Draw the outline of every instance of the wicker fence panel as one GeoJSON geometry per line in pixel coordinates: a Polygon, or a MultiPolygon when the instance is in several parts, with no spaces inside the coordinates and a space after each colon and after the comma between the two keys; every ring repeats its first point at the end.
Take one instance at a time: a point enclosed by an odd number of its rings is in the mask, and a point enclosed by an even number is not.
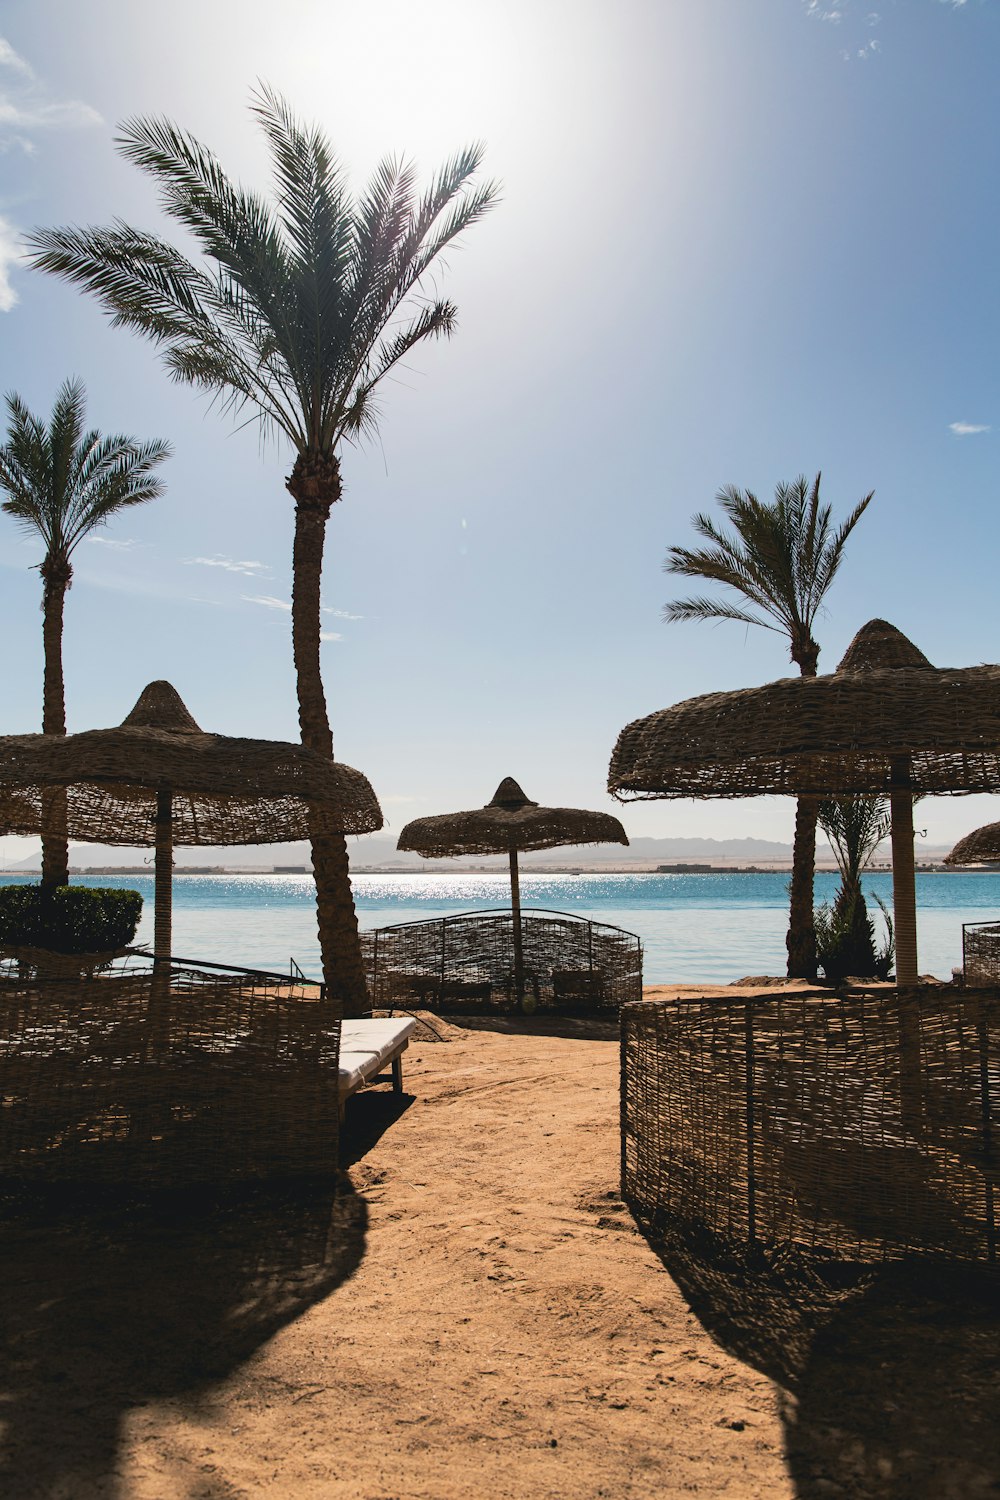
{"type": "MultiPolygon", "coordinates": [[[[361,935],[373,1006],[378,1008],[418,1007],[455,1013],[507,1011],[517,1008],[512,912],[508,911],[471,913],[371,930],[361,935]]],[[[641,998],[642,954],[639,938],[620,929],[567,914],[534,911],[522,913],[522,943],[525,996],[541,1011],[561,1014],[614,1013],[625,1003],[641,998]]]]}
{"type": "Polygon", "coordinates": [[[963,972],[966,984],[1000,984],[1000,923],[963,924],[963,972]]]}
{"type": "Polygon", "coordinates": [[[248,973],[212,973],[176,968],[171,971],[132,970],[76,981],[0,979],[0,1176],[173,1184],[330,1172],[337,1162],[339,1022],[327,1013],[319,988],[248,973]]]}
{"type": "Polygon", "coordinates": [[[821,1252],[864,1261],[923,1251],[991,1261],[995,1254],[994,1190],[997,1167],[992,1124],[1000,1115],[1000,988],[925,987],[902,991],[859,991],[689,999],[628,1005],[622,1012],[622,1189],[640,1221],[651,1227],[673,1221],[732,1239],[801,1244],[821,1252]]]}

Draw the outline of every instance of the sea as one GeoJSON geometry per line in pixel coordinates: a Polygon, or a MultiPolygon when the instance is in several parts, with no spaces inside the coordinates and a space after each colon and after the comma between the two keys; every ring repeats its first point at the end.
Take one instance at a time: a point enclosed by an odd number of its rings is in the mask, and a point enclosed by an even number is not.
{"type": "MultiPolygon", "coordinates": [[[[601,874],[560,875],[522,872],[522,907],[566,912],[614,925],[641,937],[644,983],[728,982],[751,975],[783,974],[788,910],[787,873],[601,874]]],[[[287,972],[293,959],[310,978],[320,975],[313,882],[309,875],[234,874],[176,875],[174,882],[173,952],[178,956],[287,972]]],[[[352,880],[359,922],[364,929],[510,905],[509,883],[503,875],[430,872],[356,875],[352,880]]],[[[946,979],[962,963],[962,924],[1000,920],[1000,873],[957,872],[917,874],[918,972],[946,979]]],[[[138,888],[145,900],[137,941],[151,946],[153,934],[153,875],[73,877],[76,884],[138,888]]],[[[891,910],[891,875],[874,873],[863,883],[877,927],[883,922],[873,898],[879,896],[891,910]]],[[[836,874],[817,874],[815,902],[832,901],[839,885],[836,874]]]]}

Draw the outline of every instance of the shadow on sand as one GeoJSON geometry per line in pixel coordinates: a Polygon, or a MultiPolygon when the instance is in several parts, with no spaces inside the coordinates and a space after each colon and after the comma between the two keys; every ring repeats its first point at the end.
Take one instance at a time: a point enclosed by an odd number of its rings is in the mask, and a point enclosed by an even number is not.
{"type": "Polygon", "coordinates": [[[491,1031],[499,1033],[617,1041],[620,1035],[620,1026],[617,1016],[612,1017],[506,1014],[460,1015],[450,1013],[443,1017],[451,1026],[462,1029],[491,1031]]]}
{"type": "Polygon", "coordinates": [[[0,1494],[19,1500],[121,1493],[115,1477],[123,1418],[130,1410],[161,1398],[192,1397],[227,1375],[266,1340],[351,1275],[364,1255],[366,1208],[344,1175],[322,1182],[137,1198],[83,1190],[9,1191],[0,1195],[0,1335],[3,1351],[0,1398],[4,1426],[0,1465],[0,1494]]]}
{"type": "Polygon", "coordinates": [[[1000,1277],[970,1265],[906,1262],[873,1267],[822,1261],[790,1253],[778,1257],[668,1230],[646,1234],[706,1330],[731,1354],[757,1368],[781,1386],[788,1467],[801,1500],[826,1500],[839,1495],[881,1500],[965,1500],[1000,1493],[1000,1425],[996,1420],[1000,1355],[1000,1277]]]}
{"type": "Polygon", "coordinates": [[[358,1162],[371,1151],[382,1137],[416,1101],[413,1094],[380,1088],[361,1090],[348,1101],[345,1120],[340,1132],[340,1165],[345,1169],[358,1162]]]}

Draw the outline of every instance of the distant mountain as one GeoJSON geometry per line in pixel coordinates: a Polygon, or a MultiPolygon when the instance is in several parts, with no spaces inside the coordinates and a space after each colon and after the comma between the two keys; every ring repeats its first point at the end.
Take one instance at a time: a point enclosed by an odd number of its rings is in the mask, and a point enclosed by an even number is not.
{"type": "MultiPolygon", "coordinates": [[[[628,845],[569,846],[523,854],[520,861],[526,868],[535,865],[582,867],[610,865],[650,866],[688,861],[746,863],[788,863],[792,858],[791,844],[755,838],[718,839],[693,837],[637,837],[628,845]]],[[[186,867],[266,868],[311,865],[309,844],[303,841],[292,844],[262,845],[225,848],[176,848],[176,864],[186,867]]],[[[347,840],[353,869],[375,868],[405,871],[447,869],[460,865],[501,869],[507,866],[507,856],[470,856],[457,860],[425,860],[418,855],[396,850],[394,839],[376,835],[347,840]]],[[[70,865],[76,869],[98,867],[147,866],[152,873],[151,849],[84,845],[70,848],[70,865]]],[[[916,852],[921,861],[940,859],[947,851],[947,846],[922,846],[916,852]]],[[[9,869],[31,872],[41,868],[38,854],[9,869]]],[[[829,848],[822,840],[817,847],[817,858],[826,865],[833,859],[829,848]]],[[[888,843],[877,852],[880,864],[890,859],[888,843]]]]}
{"type": "MultiPolygon", "coordinates": [[[[749,837],[721,840],[710,838],[659,838],[639,837],[628,845],[569,846],[523,854],[523,864],[612,864],[669,862],[687,858],[733,860],[744,862],[791,860],[791,845],[749,837]]],[[[310,846],[303,841],[292,844],[240,846],[226,849],[213,847],[178,847],[175,852],[176,864],[191,867],[260,867],[310,865],[310,846]]],[[[406,869],[447,869],[450,861],[426,860],[415,854],[397,851],[394,839],[372,835],[348,840],[351,867],[379,866],[406,869]]],[[[70,863],[74,868],[152,865],[152,851],[147,848],[126,848],[83,844],[70,848],[70,863]]],[[[465,864],[506,866],[507,856],[467,856],[465,864]]],[[[40,858],[37,854],[10,868],[31,871],[40,869],[40,858]]]]}

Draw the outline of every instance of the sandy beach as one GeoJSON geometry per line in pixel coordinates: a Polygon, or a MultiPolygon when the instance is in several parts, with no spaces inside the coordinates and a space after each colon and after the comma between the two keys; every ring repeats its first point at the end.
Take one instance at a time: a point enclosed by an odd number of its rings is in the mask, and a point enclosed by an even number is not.
{"type": "Polygon", "coordinates": [[[408,1053],[404,1095],[374,1088],[351,1101],[340,1193],[321,1187],[190,1202],[6,1201],[0,1264],[4,1342],[2,1494],[25,1500],[226,1500],[259,1495],[357,1500],[558,1497],[764,1496],[963,1497],[995,1494],[1000,1483],[1000,1443],[994,1418],[1000,1303],[981,1281],[885,1270],[840,1285],[739,1266],[709,1266],[681,1247],[651,1246],[638,1232],[618,1193],[618,1053],[615,1027],[594,1023],[437,1020],[408,1053]]]}

